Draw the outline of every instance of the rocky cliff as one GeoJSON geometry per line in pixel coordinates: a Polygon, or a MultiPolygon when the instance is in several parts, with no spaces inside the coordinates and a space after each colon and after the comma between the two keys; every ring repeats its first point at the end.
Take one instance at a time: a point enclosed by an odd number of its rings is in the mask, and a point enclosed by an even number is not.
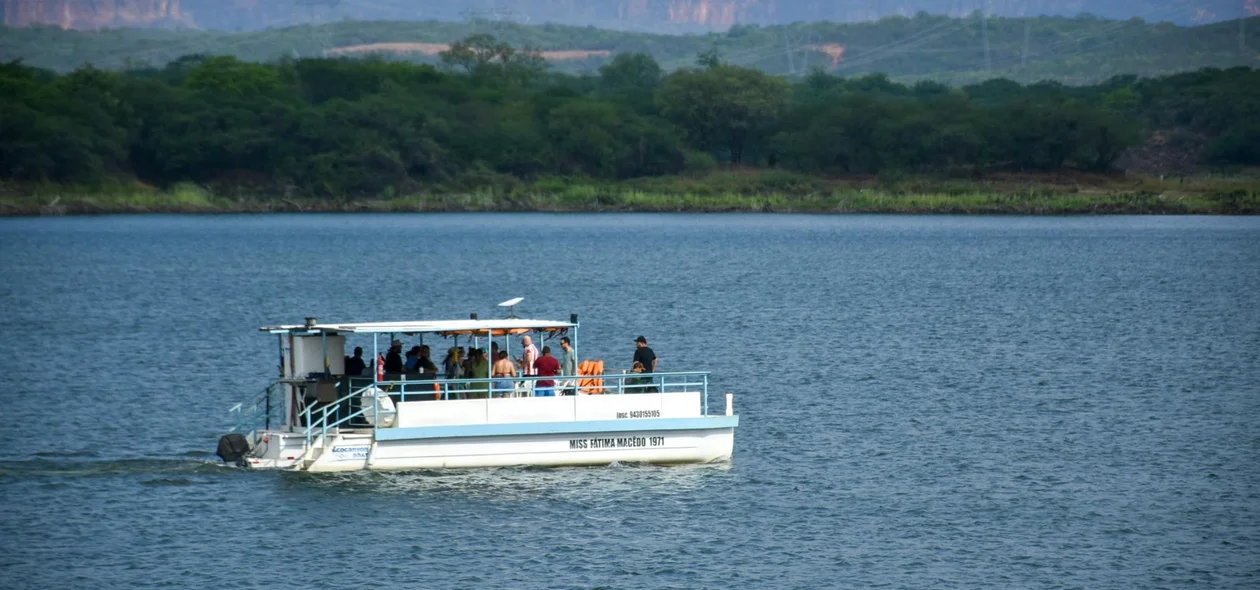
{"type": "Polygon", "coordinates": [[[12,27],[42,24],[81,29],[116,27],[190,27],[227,30],[241,30],[348,19],[365,20],[458,20],[472,18],[538,23],[552,22],[603,27],[665,30],[722,29],[741,24],[767,24],[823,20],[846,22],[870,20],[893,15],[912,15],[920,11],[961,16],[982,8],[1000,16],[1069,15],[1088,12],[1107,18],[1141,17],[1150,20],[1168,20],[1185,24],[1231,19],[1257,12],[1257,0],[465,0],[457,3],[450,0],[2,0],[4,23],[12,27]]]}

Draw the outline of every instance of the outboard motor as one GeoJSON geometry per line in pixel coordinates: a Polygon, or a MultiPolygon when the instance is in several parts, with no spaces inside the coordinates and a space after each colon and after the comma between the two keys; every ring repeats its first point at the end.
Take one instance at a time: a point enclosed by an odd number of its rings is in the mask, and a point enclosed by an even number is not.
{"type": "Polygon", "coordinates": [[[220,438],[216,453],[225,463],[234,463],[239,466],[246,466],[244,458],[250,449],[249,444],[245,436],[240,433],[229,433],[220,438]]]}

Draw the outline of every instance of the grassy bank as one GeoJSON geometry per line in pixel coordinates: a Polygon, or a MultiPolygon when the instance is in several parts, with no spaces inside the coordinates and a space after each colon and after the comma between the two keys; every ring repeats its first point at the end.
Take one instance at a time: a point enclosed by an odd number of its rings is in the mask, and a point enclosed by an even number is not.
{"type": "Polygon", "coordinates": [[[0,183],[0,216],[133,213],[358,212],[543,211],[552,212],[727,212],[1063,214],[1260,214],[1260,170],[1205,174],[1176,180],[1128,175],[1044,174],[999,174],[976,179],[906,176],[871,178],[823,178],[770,170],[725,170],[699,176],[658,177],[609,184],[580,178],[545,178],[523,183],[502,176],[424,187],[406,196],[384,195],[368,199],[333,199],[275,195],[238,187],[205,187],[189,184],[160,189],[136,183],[89,187],[58,185],[0,183]]]}

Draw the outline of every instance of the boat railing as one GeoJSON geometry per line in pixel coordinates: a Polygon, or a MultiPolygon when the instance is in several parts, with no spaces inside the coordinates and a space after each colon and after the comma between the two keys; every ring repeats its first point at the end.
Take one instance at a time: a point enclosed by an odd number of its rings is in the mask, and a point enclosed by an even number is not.
{"type": "Polygon", "coordinates": [[[283,410],[283,405],[277,392],[279,382],[273,382],[264,389],[261,395],[251,401],[239,403],[229,409],[229,413],[233,418],[234,425],[231,432],[248,433],[269,429],[273,423],[279,424],[283,410]]]}
{"type": "MultiPolygon", "coordinates": [[[[345,382],[337,381],[339,389],[347,393],[330,402],[306,406],[300,414],[308,447],[317,439],[327,441],[328,430],[348,426],[379,428],[383,418],[392,412],[381,409],[378,396],[387,396],[398,402],[470,399],[535,397],[538,392],[537,381],[554,380],[553,396],[572,392],[593,395],[629,395],[646,393],[700,392],[702,415],[707,415],[708,372],[624,373],[598,375],[564,376],[520,376],[508,378],[440,379],[409,379],[377,381],[370,377],[345,377],[345,382]],[[374,417],[369,424],[366,417],[369,413],[374,417]]],[[[270,416],[279,404],[270,400],[280,380],[268,387],[266,393],[255,405],[263,404],[270,416]]],[[[233,410],[241,413],[244,404],[239,404],[233,410]]]]}
{"type": "Polygon", "coordinates": [[[374,385],[400,402],[462,399],[520,397],[534,397],[540,388],[536,385],[540,381],[551,381],[555,384],[550,388],[555,396],[569,393],[604,394],[668,393],[690,391],[699,391],[707,412],[708,372],[679,372],[637,373],[625,372],[597,375],[557,376],[523,376],[492,378],[444,379],[431,379],[411,378],[375,381],[370,377],[349,377],[350,388],[358,388],[374,385]]]}
{"type": "Polygon", "coordinates": [[[353,410],[342,415],[340,409],[349,406],[354,398],[359,398],[376,388],[376,384],[369,382],[366,386],[353,390],[349,393],[329,403],[318,407],[310,406],[304,410],[304,422],[307,426],[305,431],[306,445],[310,447],[317,430],[322,440],[327,441],[328,429],[341,427],[348,424],[356,418],[365,417],[371,408],[374,417],[373,424],[378,423],[382,416],[389,413],[381,409],[374,396],[372,406],[360,406],[357,410],[353,410]],[[334,419],[329,421],[330,416],[334,419]]]}

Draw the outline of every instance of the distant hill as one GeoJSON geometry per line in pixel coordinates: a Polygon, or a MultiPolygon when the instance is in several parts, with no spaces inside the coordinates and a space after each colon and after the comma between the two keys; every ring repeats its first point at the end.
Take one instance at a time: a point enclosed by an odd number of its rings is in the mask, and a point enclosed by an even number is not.
{"type": "Polygon", "coordinates": [[[1260,18],[1187,27],[1136,20],[1114,21],[1092,17],[966,18],[920,15],[912,18],[894,17],[866,23],[820,23],[773,26],[739,25],[723,33],[664,35],[549,24],[538,26],[499,22],[347,22],[240,33],[160,29],[64,30],[54,27],[0,28],[0,61],[21,60],[33,66],[65,71],[89,62],[104,69],[163,64],[188,54],[231,54],[253,62],[295,57],[380,54],[393,59],[432,63],[444,45],[474,33],[490,33],[519,47],[537,47],[547,52],[555,70],[590,73],[619,53],[640,52],[651,54],[666,70],[693,65],[697,53],[716,49],[724,61],[786,75],[802,75],[815,67],[846,76],[879,72],[901,80],[934,80],[957,85],[1000,76],[1024,82],[1051,79],[1072,84],[1086,84],[1121,74],[1148,76],[1209,67],[1260,66],[1260,18]]]}
{"type": "Polygon", "coordinates": [[[818,21],[863,22],[890,16],[911,16],[923,12],[959,17],[982,11],[1001,17],[1038,16],[1075,16],[1084,12],[1108,19],[1139,18],[1183,24],[1201,24],[1258,15],[1257,0],[579,0],[223,0],[2,0],[4,25],[15,26],[41,24],[80,29],[123,27],[176,27],[231,31],[244,31],[355,20],[445,21],[484,20],[540,24],[549,23],[656,32],[723,30],[736,25],[768,25],[818,21]]]}

